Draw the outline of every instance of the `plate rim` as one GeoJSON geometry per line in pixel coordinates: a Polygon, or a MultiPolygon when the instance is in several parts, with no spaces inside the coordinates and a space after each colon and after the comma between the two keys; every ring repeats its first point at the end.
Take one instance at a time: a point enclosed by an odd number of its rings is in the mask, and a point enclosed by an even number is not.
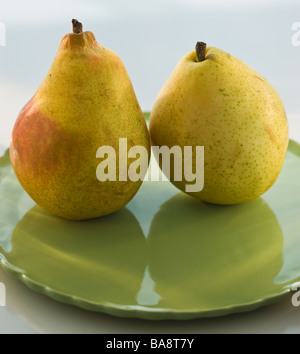
{"type": "MultiPolygon", "coordinates": [[[[119,305],[107,302],[94,302],[75,295],[65,293],[57,290],[31,278],[26,271],[11,264],[1,252],[0,254],[0,264],[4,271],[25,285],[32,290],[51,298],[56,301],[69,305],[75,306],[85,310],[102,313],[118,317],[127,318],[135,318],[147,320],[190,320],[199,318],[220,317],[230,314],[248,312],[270,304],[276,303],[284,299],[289,295],[295,292],[295,284],[299,284],[299,280],[280,288],[280,292],[267,297],[262,297],[247,303],[236,305],[221,306],[203,310],[189,310],[171,309],[165,308],[161,309],[134,305],[119,305]]],[[[300,144],[293,139],[289,139],[288,150],[300,158],[300,144]]],[[[0,164],[5,157],[9,157],[9,149],[8,147],[0,157],[0,164]]]]}
{"type": "Polygon", "coordinates": [[[9,263],[4,255],[0,253],[0,263],[3,269],[9,274],[35,292],[45,295],[57,301],[68,305],[72,305],[92,312],[98,312],[120,317],[145,319],[148,320],[190,320],[200,318],[219,317],[236,313],[248,312],[264,306],[279,302],[297,290],[293,290],[294,285],[299,283],[299,280],[282,288],[280,292],[266,298],[259,298],[253,301],[242,304],[224,306],[217,308],[213,308],[202,310],[189,310],[171,309],[165,308],[163,309],[139,306],[123,305],[119,305],[107,302],[101,303],[91,301],[78,296],[61,292],[45,285],[33,279],[27,275],[25,271],[9,263]]]}

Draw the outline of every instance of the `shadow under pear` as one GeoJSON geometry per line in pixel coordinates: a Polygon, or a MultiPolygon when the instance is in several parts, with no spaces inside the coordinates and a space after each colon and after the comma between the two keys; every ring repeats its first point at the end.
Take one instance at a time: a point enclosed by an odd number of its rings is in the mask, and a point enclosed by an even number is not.
{"type": "Polygon", "coordinates": [[[250,303],[273,293],[280,284],[275,284],[274,279],[281,269],[283,262],[282,254],[283,244],[283,233],[275,215],[266,202],[260,198],[244,204],[231,206],[217,206],[204,203],[183,194],[179,193],[163,204],[153,219],[148,238],[148,267],[152,280],[155,284],[155,291],[160,297],[159,307],[170,307],[181,310],[208,309],[250,303]]]}
{"type": "Polygon", "coordinates": [[[142,230],[134,215],[126,208],[107,216],[92,220],[74,222],[54,216],[35,205],[16,225],[12,238],[12,251],[4,254],[8,262],[21,269],[26,269],[26,274],[35,281],[44,284],[56,291],[78,297],[86,301],[100,303],[106,302],[124,305],[135,304],[135,294],[139,291],[147,263],[145,238],[142,230]]]}

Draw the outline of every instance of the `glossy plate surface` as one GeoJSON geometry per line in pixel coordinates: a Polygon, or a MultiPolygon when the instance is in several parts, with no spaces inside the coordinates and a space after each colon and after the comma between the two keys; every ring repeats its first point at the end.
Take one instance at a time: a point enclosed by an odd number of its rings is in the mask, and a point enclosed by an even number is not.
{"type": "Polygon", "coordinates": [[[218,316],[241,311],[248,311],[279,300],[291,293],[292,287],[300,281],[300,178],[300,146],[291,141],[283,170],[275,185],[259,199],[242,205],[228,207],[205,204],[181,193],[168,182],[145,182],[136,196],[127,206],[113,215],[85,222],[72,222],[53,216],[39,208],[25,193],[15,177],[10,163],[8,150],[0,160],[0,259],[4,269],[31,288],[57,300],[90,310],[103,312],[118,316],[152,319],[189,319],[201,317],[218,316]]]}

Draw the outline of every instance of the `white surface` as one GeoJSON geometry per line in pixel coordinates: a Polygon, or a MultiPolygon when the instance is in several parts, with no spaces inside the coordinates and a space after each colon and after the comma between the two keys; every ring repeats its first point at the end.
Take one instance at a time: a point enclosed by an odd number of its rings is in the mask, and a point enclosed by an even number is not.
{"type": "MultiPolygon", "coordinates": [[[[62,36],[71,30],[71,18],[77,18],[83,22],[84,29],[92,30],[100,43],[116,51],[123,60],[131,78],[143,110],[150,110],[159,90],[181,57],[193,49],[196,41],[205,41],[209,45],[219,47],[237,56],[253,67],[270,81],[279,92],[285,105],[290,126],[290,137],[300,142],[300,65],[300,47],[292,46],[292,24],[300,21],[300,1],[263,0],[230,1],[214,0],[207,1],[185,0],[116,0],[88,1],[72,0],[44,2],[36,0],[0,0],[0,22],[6,25],[6,46],[0,48],[0,145],[8,146],[13,125],[20,109],[32,96],[45,75],[52,61],[62,36]]],[[[0,333],[296,333],[300,334],[299,308],[293,307],[289,298],[282,302],[248,313],[232,315],[220,318],[185,321],[149,321],[121,319],[101,314],[87,312],[70,306],[58,303],[44,296],[33,292],[0,269],[0,281],[6,285],[6,307],[0,307],[0,333]]]]}

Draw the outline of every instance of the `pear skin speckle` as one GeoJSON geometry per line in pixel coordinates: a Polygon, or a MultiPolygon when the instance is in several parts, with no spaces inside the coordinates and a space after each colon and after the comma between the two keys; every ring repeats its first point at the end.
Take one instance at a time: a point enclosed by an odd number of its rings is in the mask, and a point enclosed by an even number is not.
{"type": "Polygon", "coordinates": [[[100,146],[112,146],[118,154],[119,138],[127,138],[129,148],[134,145],[145,146],[150,157],[150,138],[144,117],[136,97],[132,84],[122,61],[113,51],[98,44],[91,32],[74,33],[67,34],[61,41],[58,51],[46,77],[33,97],[20,113],[13,131],[10,153],[13,168],[22,186],[36,203],[47,211],[67,219],[78,220],[95,218],[115,212],[127,204],[139,190],[143,181],[118,181],[119,170],[117,166],[117,181],[100,182],[95,173],[100,162],[95,155],[100,146]]]}
{"type": "MultiPolygon", "coordinates": [[[[234,56],[214,47],[207,47],[206,58],[203,62],[196,62],[194,51],[182,58],[161,90],[157,97],[151,114],[149,127],[152,144],[159,146],[166,145],[170,147],[176,145],[183,146],[204,146],[205,150],[204,187],[202,192],[190,193],[191,196],[210,203],[228,205],[246,202],[259,197],[273,185],[278,177],[282,168],[287,149],[289,137],[288,124],[283,104],[277,92],[269,82],[253,69],[234,56]]],[[[185,192],[186,181],[179,182],[171,179],[172,183],[181,190],[185,192]]],[[[195,158],[192,165],[195,167],[195,158]]]]}

